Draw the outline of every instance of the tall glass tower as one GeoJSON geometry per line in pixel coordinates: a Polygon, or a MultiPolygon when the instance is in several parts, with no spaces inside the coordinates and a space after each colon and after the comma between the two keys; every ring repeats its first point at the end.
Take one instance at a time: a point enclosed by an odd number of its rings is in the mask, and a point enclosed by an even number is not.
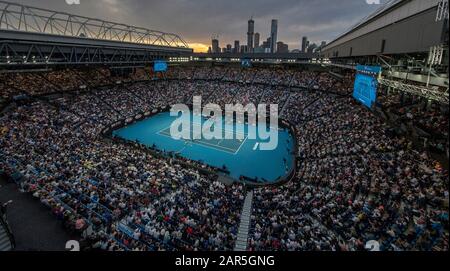
{"type": "Polygon", "coordinates": [[[254,20],[252,19],[251,18],[248,22],[247,42],[248,53],[249,52],[253,52],[254,44],[254,20]]]}
{"type": "Polygon", "coordinates": [[[271,42],[270,51],[271,53],[275,53],[276,51],[277,41],[277,37],[278,21],[274,19],[271,23],[271,42]]]}

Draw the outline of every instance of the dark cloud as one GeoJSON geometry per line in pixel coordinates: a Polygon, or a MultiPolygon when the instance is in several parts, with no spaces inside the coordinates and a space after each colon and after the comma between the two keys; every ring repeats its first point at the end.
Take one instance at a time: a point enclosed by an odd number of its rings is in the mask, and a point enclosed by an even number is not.
{"type": "Polygon", "coordinates": [[[237,39],[244,41],[246,37],[247,20],[253,15],[255,22],[255,31],[261,33],[261,39],[265,39],[269,35],[270,19],[279,19],[279,39],[290,44],[292,48],[298,48],[300,37],[306,35],[313,41],[331,40],[377,8],[375,5],[368,5],[365,0],[80,0],[81,5],[67,5],[65,0],[12,0],[15,2],[87,16],[125,23],[179,34],[188,42],[209,44],[212,34],[219,34],[222,46],[237,39]]]}

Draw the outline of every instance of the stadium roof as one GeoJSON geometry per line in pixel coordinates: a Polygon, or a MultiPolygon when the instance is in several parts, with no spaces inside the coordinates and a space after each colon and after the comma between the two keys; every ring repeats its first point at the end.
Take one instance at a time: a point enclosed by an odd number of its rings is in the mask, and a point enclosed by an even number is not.
{"type": "Polygon", "coordinates": [[[177,34],[164,32],[135,26],[82,16],[40,8],[33,7],[0,0],[0,31],[15,31],[31,33],[47,34],[80,38],[86,38],[100,40],[106,40],[122,42],[127,42],[139,44],[181,48],[189,48],[188,44],[177,34]]]}
{"type": "Polygon", "coordinates": [[[389,25],[425,11],[438,5],[439,0],[389,0],[374,12],[360,20],[359,22],[351,27],[323,48],[326,50],[332,47],[353,39],[389,25]]]}
{"type": "Polygon", "coordinates": [[[365,23],[369,22],[371,20],[379,15],[380,15],[392,8],[401,3],[404,0],[391,0],[384,4],[374,12],[370,14],[362,19],[356,24],[351,27],[342,34],[339,36],[343,36],[356,29],[365,23]]]}

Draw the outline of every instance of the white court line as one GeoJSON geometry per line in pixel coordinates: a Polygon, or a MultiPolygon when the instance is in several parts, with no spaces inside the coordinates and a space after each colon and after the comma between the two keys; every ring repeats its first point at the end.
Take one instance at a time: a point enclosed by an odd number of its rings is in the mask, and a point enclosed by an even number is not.
{"type": "MultiPolygon", "coordinates": [[[[234,136],[235,135],[240,135],[244,137],[244,138],[249,136],[247,135],[249,134],[244,133],[246,132],[242,133],[237,131],[233,131],[233,132],[227,129],[219,129],[222,131],[228,134],[230,134],[234,136]]],[[[159,131],[158,133],[164,130],[166,130],[170,129],[171,126],[164,128],[159,131]]],[[[196,123],[192,123],[193,126],[200,126],[200,127],[203,125],[196,123]]],[[[203,131],[201,128],[200,130],[203,132],[203,131]]]]}
{"type": "Polygon", "coordinates": [[[243,145],[244,145],[248,138],[248,135],[241,144],[236,152],[237,153],[238,153],[243,145]]]}
{"type": "MultiPolygon", "coordinates": [[[[220,130],[225,132],[226,133],[234,135],[242,135],[244,137],[248,136],[247,134],[236,131],[231,132],[231,131],[225,128],[225,129],[220,128],[220,130]]],[[[199,126],[201,127],[202,125],[198,123],[192,123],[193,126],[199,126]]]]}
{"type": "MultiPolygon", "coordinates": [[[[225,132],[225,134],[230,134],[234,137],[236,135],[240,135],[244,137],[244,139],[237,150],[220,145],[223,141],[223,139],[216,144],[206,143],[208,142],[202,141],[190,141],[185,139],[181,139],[184,141],[203,146],[208,147],[211,149],[213,149],[221,151],[235,155],[238,153],[247,140],[248,138],[248,134],[238,132],[238,131],[233,129],[233,132],[230,131],[225,128],[225,129],[220,128],[220,130],[225,132]],[[227,150],[229,151],[224,151],[223,149],[227,150]]],[[[170,133],[167,134],[165,131],[169,130],[170,131],[171,126],[164,128],[156,133],[173,139],[170,133]]],[[[198,123],[191,123],[193,127],[194,126],[200,126],[201,129],[202,124],[198,123]]],[[[238,139],[233,139],[236,140],[240,140],[238,139]]],[[[189,131],[192,132],[194,131],[189,131]]]]}
{"type": "Polygon", "coordinates": [[[255,143],[255,144],[253,148],[254,151],[257,150],[258,146],[259,146],[259,142],[255,143]]]}
{"type": "MultiPolygon", "coordinates": [[[[226,133],[234,135],[232,136],[237,135],[242,135],[244,137],[248,137],[248,134],[237,132],[239,131],[234,131],[234,133],[226,129],[222,129],[220,130],[225,132],[226,133]]],[[[157,133],[161,133],[162,131],[170,129],[171,126],[169,126],[167,127],[162,129],[157,132],[157,133]]],[[[192,123],[193,126],[200,126],[200,127],[203,125],[196,123],[192,123]]]]}
{"type": "MultiPolygon", "coordinates": [[[[242,145],[242,143],[237,152],[235,149],[233,149],[229,148],[214,144],[207,143],[203,141],[191,141],[184,139],[180,139],[183,140],[185,142],[191,143],[197,145],[212,149],[213,149],[217,151],[221,151],[226,153],[236,155],[242,145]],[[200,142],[202,143],[197,143],[200,142]]],[[[158,132],[160,135],[168,137],[172,139],[173,139],[170,134],[167,134],[163,132],[158,132]]],[[[162,129],[164,130],[168,129],[166,128],[167,129],[162,129]]]]}
{"type": "MultiPolygon", "coordinates": [[[[247,134],[238,132],[233,130],[233,132],[229,131],[230,130],[219,128],[222,129],[220,130],[225,132],[225,134],[230,134],[233,136],[233,140],[236,140],[240,142],[239,148],[234,152],[234,155],[236,155],[240,150],[243,145],[244,145],[248,138],[248,136],[247,134]],[[244,139],[241,143],[240,140],[241,139],[234,139],[235,134],[236,135],[240,135],[244,137],[244,139]]],[[[222,148],[234,151],[234,149],[228,148],[221,145],[220,144],[225,140],[223,139],[216,144],[218,145],[214,144],[207,143],[204,141],[200,141],[198,142],[203,142],[199,144],[201,145],[202,143],[207,144],[208,144],[211,146],[217,146],[220,148],[222,148]]],[[[192,123],[193,126],[201,126],[201,124],[197,123],[192,123]]]]}

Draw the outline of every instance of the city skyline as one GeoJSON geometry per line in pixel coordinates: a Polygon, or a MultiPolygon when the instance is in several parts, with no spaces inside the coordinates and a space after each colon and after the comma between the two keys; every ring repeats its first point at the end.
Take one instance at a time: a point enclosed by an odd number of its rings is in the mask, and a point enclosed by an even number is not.
{"type": "Polygon", "coordinates": [[[321,41],[330,41],[379,7],[378,5],[368,5],[365,0],[341,0],[338,5],[330,5],[330,1],[326,0],[252,0],[244,1],[230,0],[226,2],[213,2],[206,0],[189,1],[185,0],[167,0],[163,1],[147,0],[80,0],[80,5],[69,5],[63,0],[42,0],[38,2],[34,0],[9,0],[13,2],[77,14],[85,16],[109,20],[178,34],[197,52],[206,51],[211,44],[211,35],[218,35],[222,48],[227,44],[234,44],[234,40],[238,40],[243,44],[247,44],[247,21],[252,17],[255,22],[254,33],[260,33],[261,42],[270,36],[270,25],[272,19],[278,19],[278,41],[282,41],[289,45],[289,49],[299,49],[301,38],[306,35],[312,43],[320,44],[321,41]]]}
{"type": "Polygon", "coordinates": [[[323,48],[327,43],[327,41],[322,41],[319,43],[310,42],[306,36],[301,37],[299,48],[289,49],[289,44],[277,39],[278,31],[278,19],[271,19],[270,32],[269,36],[261,45],[260,41],[261,37],[259,32],[255,33],[255,22],[251,16],[247,23],[247,35],[246,44],[240,46],[240,40],[234,40],[234,48],[232,44],[228,43],[224,47],[220,42],[219,35],[212,35],[211,44],[206,52],[211,53],[285,53],[293,52],[294,53],[313,53],[323,48]]]}

